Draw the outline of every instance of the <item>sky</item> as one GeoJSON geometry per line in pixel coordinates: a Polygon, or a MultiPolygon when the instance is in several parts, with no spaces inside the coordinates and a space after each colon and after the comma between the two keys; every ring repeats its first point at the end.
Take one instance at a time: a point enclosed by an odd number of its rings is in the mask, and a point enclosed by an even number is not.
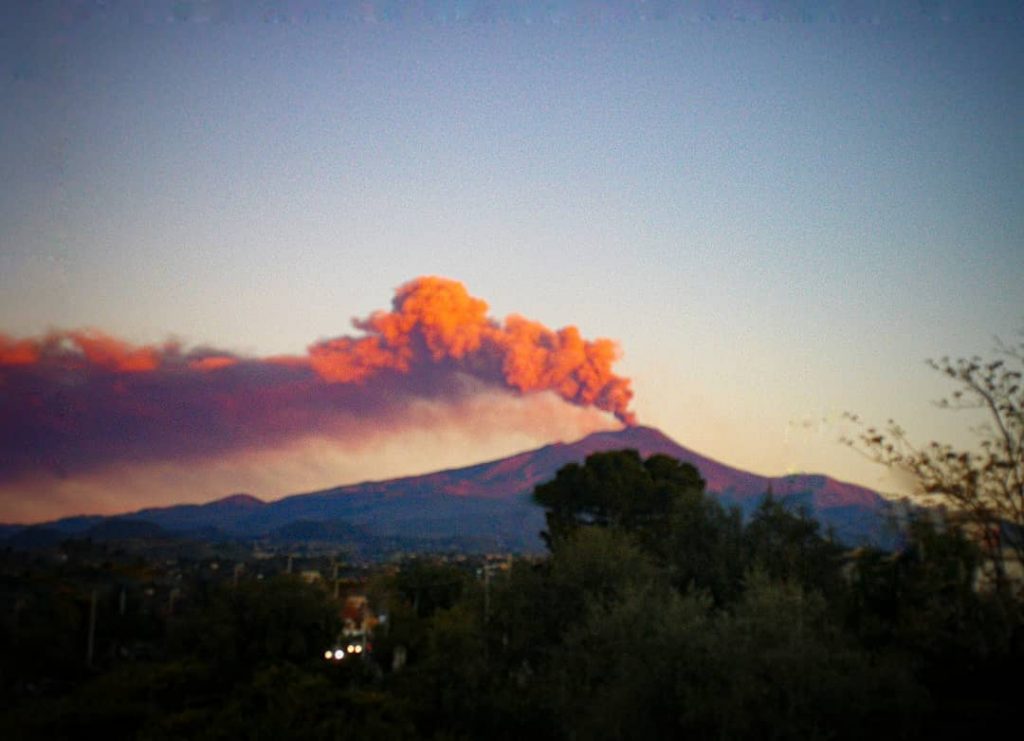
{"type": "Polygon", "coordinates": [[[1024,328],[1024,16],[1017,3],[608,2],[596,3],[41,2],[5,4],[0,17],[0,494],[0,521],[32,522],[72,514],[211,500],[242,490],[269,499],[316,488],[463,465],[638,420],[706,456],[762,475],[815,472],[894,492],[904,483],[839,443],[848,411],[874,423],[897,419],[914,439],[970,444],[973,418],[934,407],[952,389],[925,359],[991,353],[995,336],[1012,342],[1024,328]]]}

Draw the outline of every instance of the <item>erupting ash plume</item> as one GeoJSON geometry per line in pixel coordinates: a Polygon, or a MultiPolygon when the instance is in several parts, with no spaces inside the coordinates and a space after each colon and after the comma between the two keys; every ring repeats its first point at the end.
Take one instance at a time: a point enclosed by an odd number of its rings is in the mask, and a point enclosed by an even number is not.
{"type": "Polygon", "coordinates": [[[184,349],[177,343],[138,347],[94,331],[58,331],[41,338],[15,339],[0,335],[0,481],[39,471],[64,475],[115,464],[173,460],[276,447],[311,435],[349,437],[364,429],[398,427],[410,404],[423,401],[450,406],[469,395],[501,389],[522,394],[551,391],[569,403],[613,413],[623,424],[632,424],[630,381],[611,372],[619,350],[610,339],[584,340],[573,326],[554,331],[517,315],[500,322],[487,316],[487,303],[468,294],[462,283],[437,277],[421,277],[398,288],[391,309],[352,322],[360,334],[319,341],[309,347],[307,355],[252,358],[210,348],[184,349]]]}
{"type": "Polygon", "coordinates": [[[499,383],[522,392],[552,390],[571,403],[612,412],[627,425],[635,422],[627,407],[632,396],[628,380],[614,375],[610,368],[619,355],[616,345],[609,340],[584,341],[575,326],[553,331],[536,322],[512,314],[502,325],[487,317],[487,303],[468,294],[462,283],[437,277],[422,277],[398,288],[391,312],[377,312],[367,319],[354,321],[354,326],[368,335],[358,339],[343,337],[314,344],[309,351],[309,362],[317,373],[328,381],[347,383],[358,382],[386,370],[408,373],[429,364],[445,364],[488,382],[499,383]]]}

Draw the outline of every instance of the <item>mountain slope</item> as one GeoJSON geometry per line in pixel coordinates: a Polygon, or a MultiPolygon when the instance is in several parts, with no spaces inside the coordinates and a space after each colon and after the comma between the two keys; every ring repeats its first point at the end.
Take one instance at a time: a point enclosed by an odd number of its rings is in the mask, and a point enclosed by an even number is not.
{"type": "MultiPolygon", "coordinates": [[[[536,551],[542,547],[538,534],[544,527],[543,511],[528,498],[536,485],[552,478],[559,468],[595,452],[636,448],[644,458],[659,452],[695,465],[707,482],[708,490],[749,513],[769,488],[782,500],[805,506],[849,544],[881,539],[886,500],[870,490],[815,474],[769,478],[732,468],[686,449],[657,430],[649,427],[631,427],[618,431],[596,433],[569,444],[557,443],[506,458],[467,467],[384,481],[362,483],[291,496],[269,503],[241,494],[204,505],[188,505],[146,510],[118,517],[152,523],[172,532],[187,533],[210,527],[235,537],[258,537],[301,522],[344,523],[372,536],[473,542],[473,549],[536,551]]],[[[52,527],[71,531],[58,521],[52,527]]],[[[81,523],[84,518],[68,518],[67,522],[81,523]]],[[[284,532],[303,532],[302,527],[284,532]]]]}

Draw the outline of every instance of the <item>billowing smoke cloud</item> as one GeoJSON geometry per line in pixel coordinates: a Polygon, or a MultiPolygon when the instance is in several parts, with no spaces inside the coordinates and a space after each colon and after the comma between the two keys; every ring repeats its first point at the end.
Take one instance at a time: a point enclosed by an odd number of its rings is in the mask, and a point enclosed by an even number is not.
{"type": "Polygon", "coordinates": [[[574,326],[555,331],[517,315],[500,322],[488,317],[486,303],[469,295],[460,282],[424,276],[398,288],[391,310],[352,322],[360,334],[316,342],[304,356],[253,358],[209,348],[186,349],[176,343],[137,347],[94,331],[58,331],[41,338],[13,339],[0,335],[0,482],[35,473],[70,476],[104,467],[206,458],[281,447],[307,437],[345,437],[401,425],[411,406],[426,402],[458,408],[466,398],[497,390],[519,394],[553,392],[571,404],[612,413],[623,423],[632,424],[629,381],[611,372],[619,351],[610,340],[585,341],[574,326]]]}

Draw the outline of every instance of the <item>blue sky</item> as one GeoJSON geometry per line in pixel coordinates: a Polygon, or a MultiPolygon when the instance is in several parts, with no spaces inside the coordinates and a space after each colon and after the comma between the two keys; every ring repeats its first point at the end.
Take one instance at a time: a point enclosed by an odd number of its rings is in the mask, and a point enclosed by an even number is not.
{"type": "MultiPolygon", "coordinates": [[[[880,421],[894,416],[919,437],[965,438],[965,421],[929,406],[947,387],[922,362],[928,357],[988,352],[995,334],[1011,340],[1024,325],[1024,29],[1015,5],[913,4],[872,14],[872,5],[703,4],[663,15],[649,3],[554,3],[536,12],[483,3],[426,3],[418,16],[396,4],[376,5],[377,17],[301,3],[277,3],[263,16],[216,3],[148,4],[136,12],[87,2],[7,9],[0,53],[0,332],[20,336],[86,325],[135,342],[182,339],[260,355],[298,353],[315,340],[349,332],[349,318],[387,307],[393,288],[421,274],[460,279],[500,317],[512,313],[618,340],[625,355],[617,369],[633,378],[638,416],[703,454],[765,474],[808,469],[883,488],[883,475],[837,444],[842,410],[880,421]],[[490,6],[499,20],[479,19],[490,6]]],[[[471,462],[486,451],[467,440],[445,462],[471,462]]],[[[336,475],[373,478],[378,471],[349,467],[336,475]]]]}

